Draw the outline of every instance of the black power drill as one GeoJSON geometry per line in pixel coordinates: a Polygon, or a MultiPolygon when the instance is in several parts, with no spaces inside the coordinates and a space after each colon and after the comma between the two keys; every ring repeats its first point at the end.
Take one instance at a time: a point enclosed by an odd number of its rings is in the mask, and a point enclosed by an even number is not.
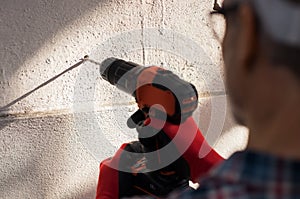
{"type": "Polygon", "coordinates": [[[187,188],[190,176],[188,164],[180,155],[175,146],[167,135],[161,130],[157,130],[146,126],[145,121],[152,118],[166,121],[178,125],[190,117],[197,107],[198,103],[198,95],[194,86],[190,83],[181,79],[173,73],[160,67],[156,66],[145,67],[134,63],[114,58],[108,58],[101,63],[100,72],[102,77],[113,85],[117,86],[118,88],[135,97],[139,109],[128,119],[127,124],[130,128],[136,128],[139,134],[139,142],[133,142],[126,146],[125,150],[139,154],[128,157],[120,156],[120,164],[118,168],[125,167],[119,171],[119,197],[129,197],[135,195],[145,195],[149,194],[160,197],[166,195],[175,189],[179,188],[183,189],[187,188]],[[171,143],[171,149],[168,153],[177,154],[179,158],[174,162],[160,169],[157,169],[161,163],[161,157],[150,155],[152,153],[171,143]],[[124,168],[131,168],[132,173],[124,172],[124,168]],[[133,171],[138,169],[138,172],[133,171]]]}
{"type": "MultiPolygon", "coordinates": [[[[137,120],[142,120],[150,116],[159,119],[165,119],[169,122],[176,124],[179,124],[185,121],[196,110],[198,103],[198,95],[194,85],[186,81],[181,79],[176,75],[170,71],[157,66],[145,67],[132,62],[127,62],[123,60],[114,58],[108,58],[101,63],[100,72],[102,77],[113,85],[117,86],[118,88],[135,97],[137,103],[139,108],[137,115],[132,115],[133,122],[140,122],[137,120]],[[154,105],[159,105],[152,109],[149,109],[154,105]]],[[[130,127],[136,127],[129,120],[128,125],[130,127]]]]}

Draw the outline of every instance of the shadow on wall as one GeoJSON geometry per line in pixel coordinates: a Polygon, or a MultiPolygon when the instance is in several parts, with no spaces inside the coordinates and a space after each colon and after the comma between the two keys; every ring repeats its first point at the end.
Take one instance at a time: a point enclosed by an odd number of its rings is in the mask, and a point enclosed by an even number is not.
{"type": "MultiPolygon", "coordinates": [[[[2,0],[0,8],[0,57],[1,61],[0,68],[0,91],[6,93],[5,89],[14,89],[14,82],[9,81],[14,74],[30,56],[33,56],[46,42],[50,40],[62,29],[73,21],[82,17],[92,9],[102,3],[106,2],[106,0],[41,0],[37,1],[33,0],[28,0],[24,1],[20,0],[2,0]]],[[[0,130],[10,123],[10,120],[5,119],[6,115],[0,115],[0,126],[0,130]]],[[[6,98],[0,94],[0,107],[6,105],[1,100],[6,98]]],[[[10,99],[7,103],[14,99],[10,99]]]]}
{"type": "MultiPolygon", "coordinates": [[[[54,182],[59,184],[61,176],[64,177],[66,168],[71,167],[68,165],[63,165],[58,168],[50,170],[54,160],[62,161],[71,154],[60,153],[64,148],[68,138],[76,137],[73,135],[61,135],[59,130],[52,128],[64,128],[64,125],[58,125],[56,120],[46,125],[43,121],[33,122],[26,122],[19,124],[14,119],[4,118],[0,118],[1,145],[0,149],[1,165],[0,173],[1,177],[0,184],[2,196],[5,194],[10,195],[10,191],[20,189],[15,194],[29,193],[34,193],[34,190],[42,190],[40,194],[45,194],[49,190],[53,192],[52,188],[56,186],[50,183],[54,182]],[[24,130],[23,132],[13,126],[17,126],[24,130]],[[44,128],[34,128],[44,126],[44,128]],[[44,129],[44,133],[39,131],[44,129]],[[49,167],[49,171],[44,169],[49,167]],[[30,188],[26,187],[29,183],[30,188]],[[53,142],[49,144],[49,140],[53,142]],[[45,186],[50,184],[50,187],[45,186]]],[[[0,57],[1,61],[0,68],[0,87],[4,88],[14,74],[26,60],[37,52],[45,43],[53,38],[60,30],[73,21],[83,16],[92,9],[107,0],[38,0],[2,0],[0,8],[0,57]]],[[[79,194],[78,198],[93,198],[95,190],[89,190],[79,194]]],[[[70,169],[75,172],[78,169],[74,165],[70,169]]],[[[85,168],[82,164],[80,168],[85,168]]],[[[81,184],[76,184],[77,187],[81,184]]],[[[89,187],[87,183],[86,187],[89,187]]],[[[73,161],[78,162],[79,160],[73,161]]]]}
{"type": "Polygon", "coordinates": [[[9,118],[11,119],[2,119],[0,116],[0,133],[2,129],[6,126],[13,122],[13,119],[9,118]]]}
{"type": "Polygon", "coordinates": [[[16,70],[25,62],[27,58],[35,54],[35,53],[46,41],[51,39],[58,31],[71,22],[81,17],[90,10],[101,3],[105,2],[106,0],[40,0],[39,1],[33,0],[5,0],[1,1],[0,14],[0,56],[2,64],[0,66],[0,85],[6,82],[4,80],[9,80],[16,70]],[[5,68],[9,68],[9,70],[5,70],[5,68]]]}

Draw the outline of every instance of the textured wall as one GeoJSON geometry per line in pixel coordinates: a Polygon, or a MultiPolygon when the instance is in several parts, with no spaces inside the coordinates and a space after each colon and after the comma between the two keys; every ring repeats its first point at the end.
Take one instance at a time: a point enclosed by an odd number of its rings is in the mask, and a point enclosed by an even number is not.
{"type": "MultiPolygon", "coordinates": [[[[146,65],[156,64],[172,70],[180,76],[196,85],[202,97],[198,111],[194,115],[200,127],[210,143],[226,158],[234,151],[244,147],[247,137],[246,130],[235,125],[231,117],[222,80],[223,76],[220,45],[212,34],[208,14],[214,2],[208,0],[201,1],[191,0],[184,1],[176,0],[142,0],[138,1],[128,0],[121,1],[111,0],[25,0],[2,0],[0,10],[0,106],[4,106],[28,91],[75,63],[86,54],[98,61],[113,56],[129,60],[146,65]]],[[[85,64],[70,72],[7,109],[0,111],[0,198],[94,198],[98,172],[98,165],[101,160],[113,154],[122,142],[136,139],[136,133],[125,126],[126,120],[136,109],[133,99],[99,78],[99,67],[90,63],[85,64]]]]}

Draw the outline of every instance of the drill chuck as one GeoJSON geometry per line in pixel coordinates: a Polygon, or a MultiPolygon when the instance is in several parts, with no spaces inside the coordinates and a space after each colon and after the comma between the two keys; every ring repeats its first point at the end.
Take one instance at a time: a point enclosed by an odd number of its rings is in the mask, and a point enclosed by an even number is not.
{"type": "Polygon", "coordinates": [[[100,73],[103,79],[107,81],[111,84],[116,86],[127,93],[134,96],[134,92],[136,89],[136,79],[138,75],[139,72],[144,69],[144,67],[139,65],[132,62],[127,62],[123,60],[111,57],[104,60],[101,64],[100,69],[100,73]]]}

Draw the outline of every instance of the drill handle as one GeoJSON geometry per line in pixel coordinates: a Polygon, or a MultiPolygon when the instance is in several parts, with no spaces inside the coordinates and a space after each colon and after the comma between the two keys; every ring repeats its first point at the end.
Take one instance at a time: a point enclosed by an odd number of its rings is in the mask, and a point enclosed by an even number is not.
{"type": "Polygon", "coordinates": [[[135,128],[143,123],[143,121],[145,121],[147,117],[146,116],[144,112],[142,110],[138,109],[130,118],[128,118],[127,122],[127,126],[132,129],[135,128]]]}

